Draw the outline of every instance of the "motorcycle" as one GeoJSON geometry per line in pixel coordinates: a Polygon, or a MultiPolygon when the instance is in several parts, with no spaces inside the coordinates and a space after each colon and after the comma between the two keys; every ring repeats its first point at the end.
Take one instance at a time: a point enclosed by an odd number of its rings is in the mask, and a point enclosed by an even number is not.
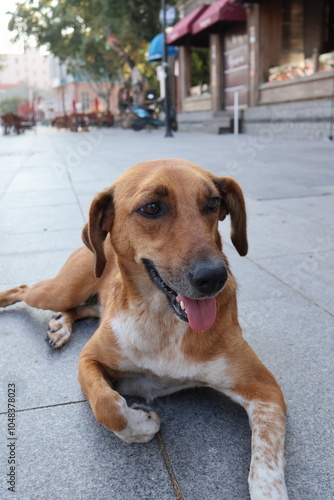
{"type": "MultiPolygon", "coordinates": [[[[138,105],[134,105],[131,107],[131,111],[133,118],[131,124],[131,128],[136,131],[141,130],[147,126],[152,126],[156,128],[162,126],[166,125],[165,117],[164,104],[164,98],[159,98],[150,105],[148,106],[138,105]]],[[[178,127],[176,117],[176,113],[174,109],[170,108],[170,124],[173,131],[177,131],[178,127]]]]}

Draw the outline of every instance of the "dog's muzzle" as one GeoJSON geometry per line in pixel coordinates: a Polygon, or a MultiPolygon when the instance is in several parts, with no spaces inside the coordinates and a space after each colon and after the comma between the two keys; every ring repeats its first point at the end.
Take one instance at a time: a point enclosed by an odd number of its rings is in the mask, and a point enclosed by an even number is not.
{"type": "Polygon", "coordinates": [[[213,326],[216,318],[216,295],[223,289],[228,277],[227,271],[225,265],[219,260],[201,261],[197,262],[189,269],[186,278],[182,272],[182,277],[172,278],[163,278],[153,263],[153,262],[147,259],[143,259],[142,261],[149,276],[153,282],[166,296],[176,316],[183,321],[189,323],[191,328],[196,331],[202,331],[207,330],[213,326]]]}

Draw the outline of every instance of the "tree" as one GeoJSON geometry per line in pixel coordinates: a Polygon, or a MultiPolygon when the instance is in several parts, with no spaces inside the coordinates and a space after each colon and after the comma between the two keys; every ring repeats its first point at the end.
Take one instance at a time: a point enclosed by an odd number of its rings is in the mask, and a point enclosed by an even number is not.
{"type": "Polygon", "coordinates": [[[110,48],[106,47],[102,37],[95,34],[91,28],[85,23],[78,10],[70,5],[68,1],[61,0],[56,3],[48,0],[39,0],[38,3],[27,2],[22,4],[17,4],[17,8],[9,23],[9,29],[18,31],[14,39],[20,38],[28,42],[29,37],[33,36],[39,46],[46,46],[54,56],[58,57],[61,63],[66,63],[67,71],[74,76],[87,82],[91,87],[105,102],[108,110],[110,95],[114,86],[115,82],[119,80],[123,63],[111,52],[110,48]]]}
{"type": "Polygon", "coordinates": [[[0,54],[0,71],[5,68],[6,64],[5,65],[6,61],[6,57],[5,56],[0,54]]]}
{"type": "Polygon", "coordinates": [[[19,96],[12,96],[14,97],[6,98],[0,101],[0,109],[2,114],[13,113],[17,113],[17,110],[18,106],[26,102],[26,100],[19,96]]]}
{"type": "Polygon", "coordinates": [[[50,51],[62,61],[66,61],[72,74],[89,75],[93,83],[102,82],[104,87],[107,81],[114,81],[118,76],[120,72],[125,76],[131,76],[134,95],[134,101],[138,100],[142,87],[145,74],[145,48],[147,44],[161,29],[158,17],[161,0],[38,0],[33,2],[26,0],[25,3],[18,4],[9,24],[9,29],[18,31],[16,38],[35,36],[38,45],[46,45],[50,51]]]}

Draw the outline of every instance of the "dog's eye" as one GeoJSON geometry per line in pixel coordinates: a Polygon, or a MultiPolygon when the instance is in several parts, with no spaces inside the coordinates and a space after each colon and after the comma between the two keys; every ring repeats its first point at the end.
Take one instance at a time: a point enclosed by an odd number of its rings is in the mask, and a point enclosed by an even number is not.
{"type": "Polygon", "coordinates": [[[219,196],[214,198],[210,199],[206,207],[206,211],[210,213],[210,212],[214,212],[218,209],[220,200],[219,196]]]}
{"type": "Polygon", "coordinates": [[[158,203],[154,202],[153,202],[145,205],[139,209],[139,212],[144,215],[149,216],[156,216],[162,213],[162,211],[161,207],[158,203]]]}

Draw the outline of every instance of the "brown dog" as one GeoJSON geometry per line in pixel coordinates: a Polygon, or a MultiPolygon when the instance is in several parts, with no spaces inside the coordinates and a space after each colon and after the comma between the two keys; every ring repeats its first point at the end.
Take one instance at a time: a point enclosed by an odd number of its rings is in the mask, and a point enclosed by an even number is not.
{"type": "Polygon", "coordinates": [[[158,414],[129,406],[120,394],[141,396],[148,400],[189,387],[209,386],[227,395],[245,407],[249,417],[252,430],[252,458],[249,479],[251,500],[287,500],[287,494],[284,480],[283,455],[285,428],[285,405],[282,393],[274,377],[263,365],[243,338],[237,315],[236,284],[224,254],[217,224],[229,214],[231,218],[231,239],[240,256],[247,254],[246,215],[243,194],[237,182],[227,177],[218,177],[189,162],[177,159],[169,159],[140,163],[129,169],[112,186],[96,196],[90,208],[89,221],[82,232],[85,246],[73,253],[55,278],[41,282],[30,288],[23,286],[0,293],[0,306],[7,306],[21,300],[34,307],[59,311],[51,320],[48,334],[51,346],[57,348],[69,341],[74,320],[79,318],[102,315],[100,326],[82,351],[79,363],[79,381],[97,420],[126,442],[146,442],[153,438],[160,426],[158,414]],[[99,305],[87,305],[87,300],[97,294],[99,305]]]}

